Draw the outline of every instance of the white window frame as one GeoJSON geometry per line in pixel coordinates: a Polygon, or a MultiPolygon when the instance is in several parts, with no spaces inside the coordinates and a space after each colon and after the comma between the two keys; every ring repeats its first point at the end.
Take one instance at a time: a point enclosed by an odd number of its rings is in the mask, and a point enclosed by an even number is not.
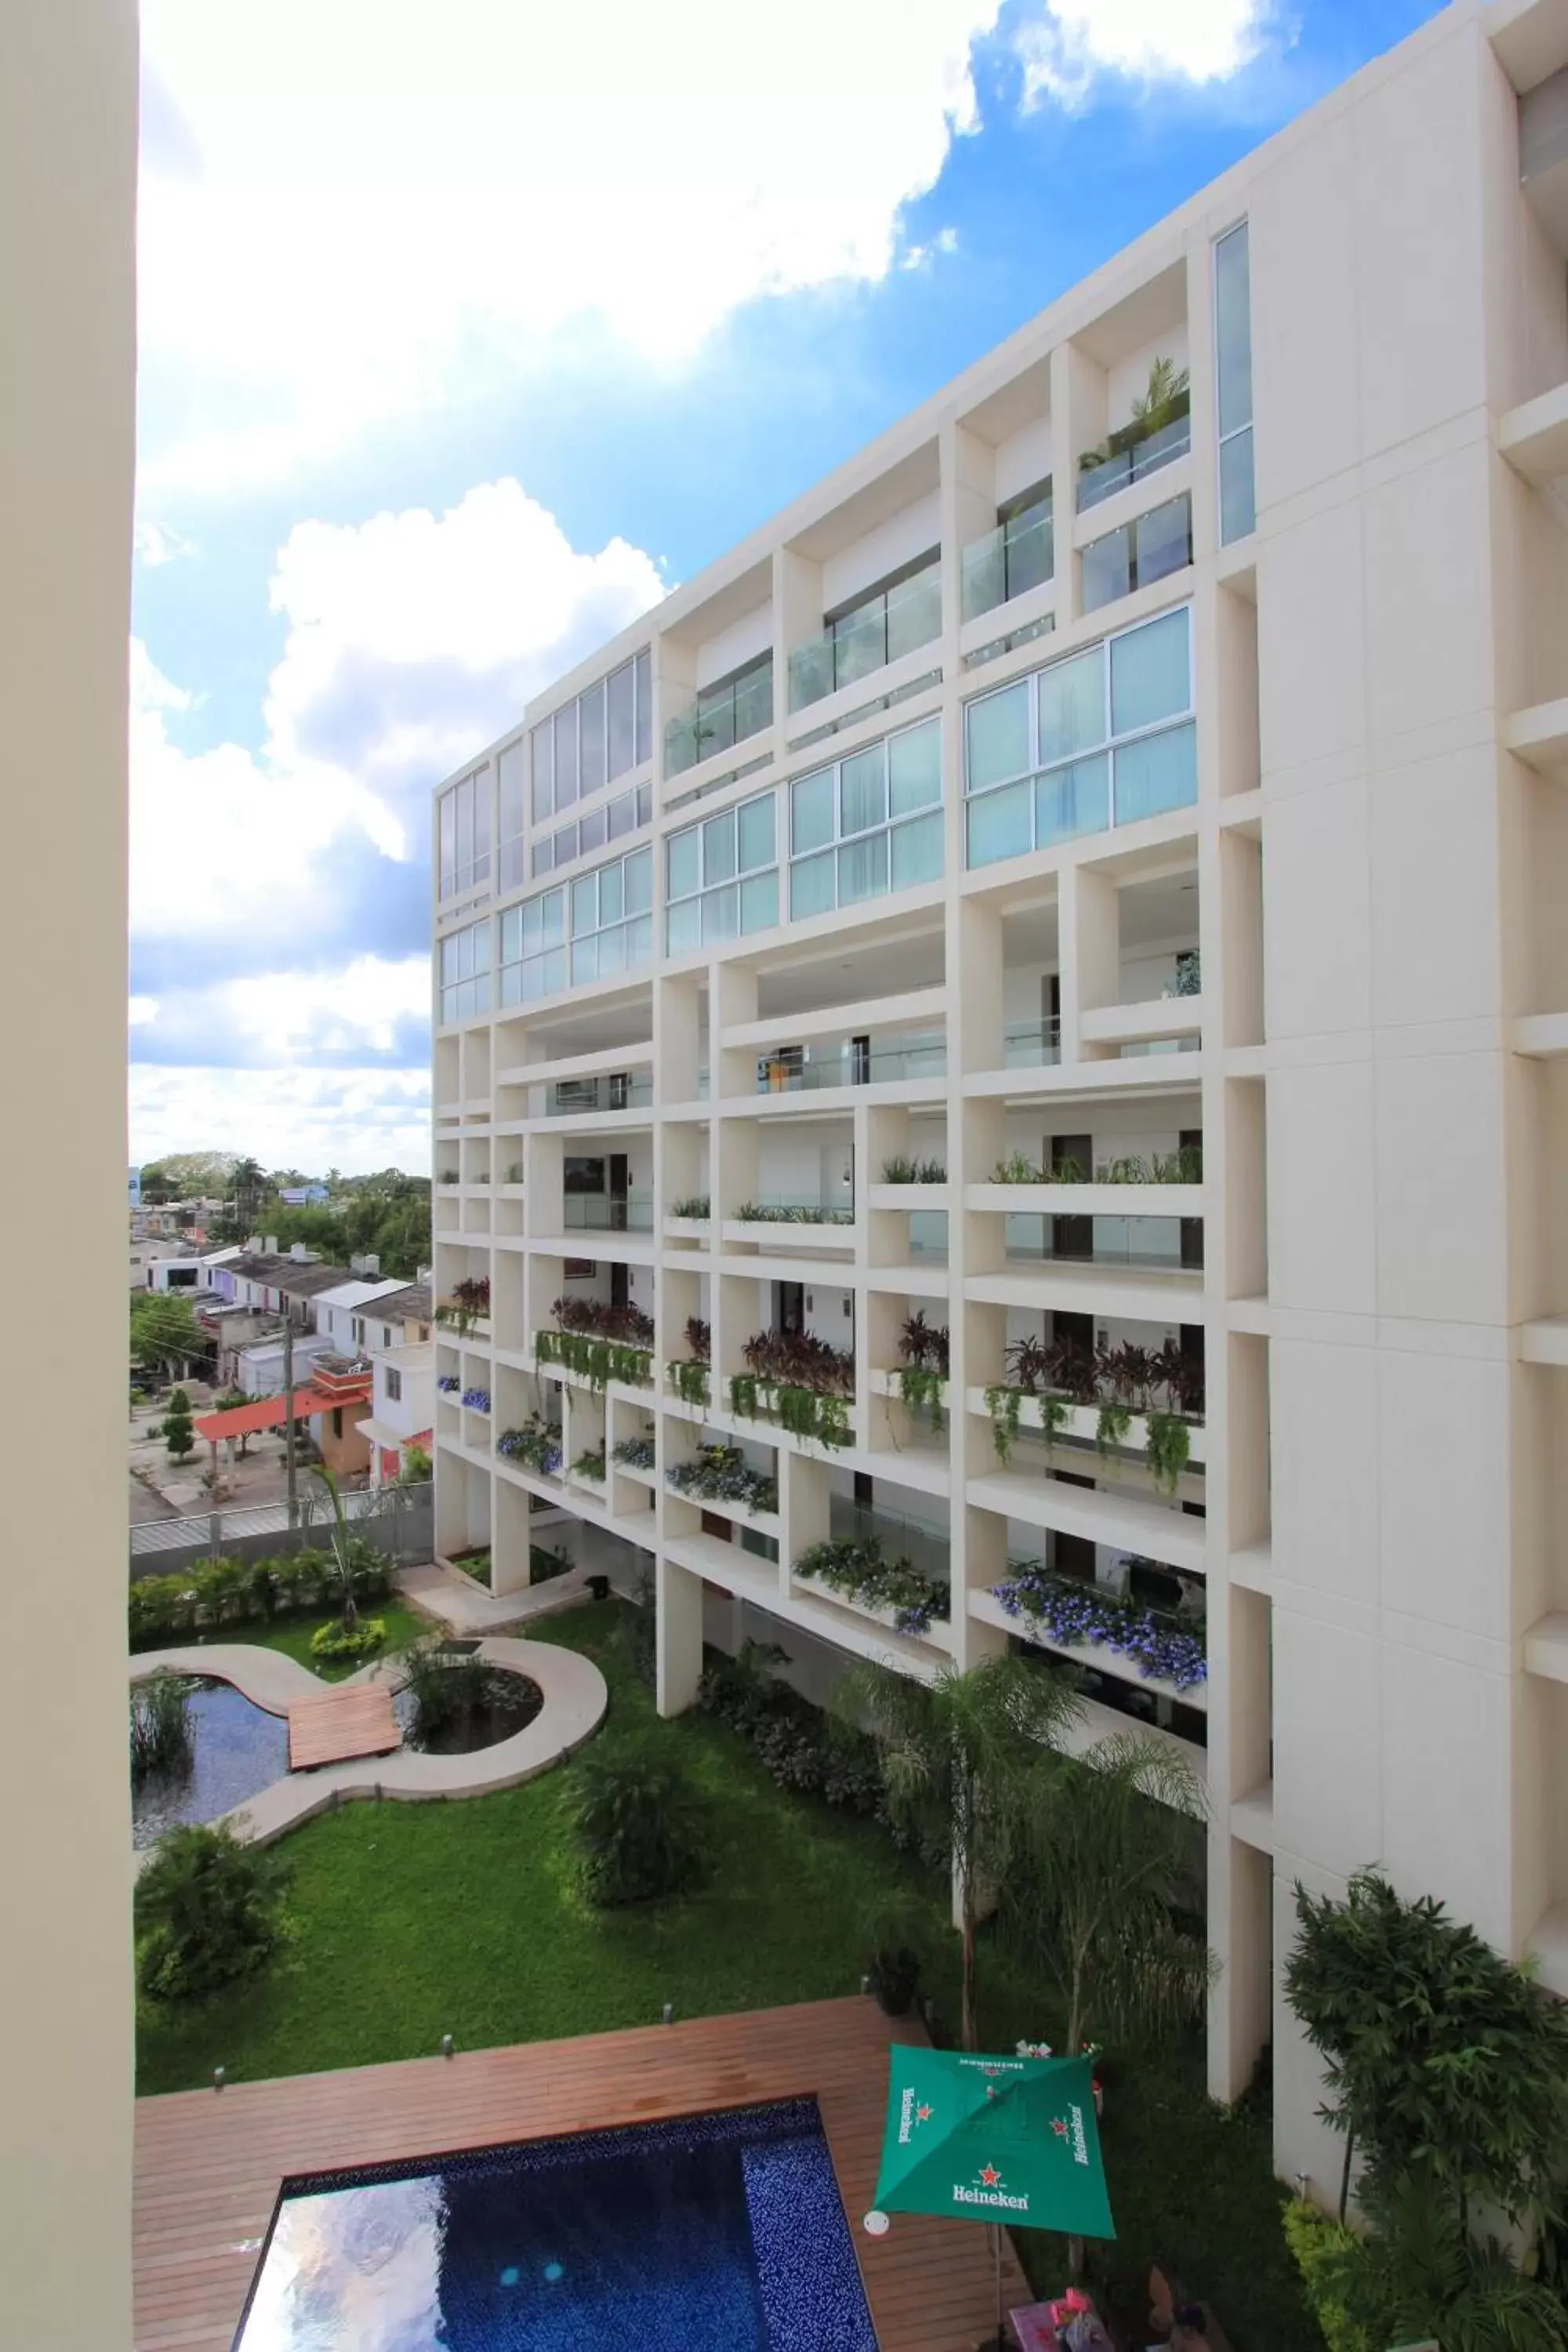
{"type": "MultiPolygon", "coordinates": [[[[1211,278],[1215,410],[1217,451],[1221,454],[1233,443],[1247,436],[1252,449],[1249,468],[1252,478],[1253,530],[1256,530],[1256,451],[1253,437],[1256,408],[1252,367],[1250,291],[1250,247],[1249,215],[1244,215],[1211,240],[1211,278]],[[1239,234],[1246,238],[1248,305],[1248,413],[1245,422],[1222,431],[1219,417],[1220,380],[1219,247],[1239,234]]],[[[1238,533],[1229,540],[1225,536],[1223,501],[1223,462],[1217,462],[1215,472],[1215,525],[1217,543],[1225,548],[1251,533],[1238,533]]]]}
{"type": "MultiPolygon", "coordinates": [[[[666,921],[666,952],[682,955],[699,951],[697,947],[670,948],[668,940],[669,916],[675,908],[701,904],[731,887],[737,891],[737,919],[739,914],[742,884],[771,873],[778,876],[782,862],[779,850],[779,789],[770,785],[765,791],[748,795],[664,836],[664,904],[666,921]],[[740,822],[742,813],[765,802],[773,806],[773,854],[771,859],[748,868],[740,865],[740,822]],[[729,815],[735,819],[736,866],[731,876],[710,882],[706,874],[705,828],[716,819],[729,815]],[[669,855],[674,844],[690,834],[697,836],[700,878],[697,888],[672,895],[669,883],[669,855]]],[[[755,936],[738,922],[736,932],[726,937],[755,936]]],[[[784,919],[782,909],[775,911],[774,929],[784,919]]],[[[787,824],[787,801],[784,820],[787,824]]]]}
{"type": "MultiPolygon", "coordinates": [[[[835,906],[819,913],[838,911],[837,854],[839,849],[867,841],[879,834],[889,835],[888,889],[872,895],[878,897],[897,895],[891,878],[891,835],[895,831],[942,814],[946,797],[942,768],[941,716],[930,715],[905,727],[897,729],[828,762],[815,765],[789,780],[786,788],[787,861],[790,872],[790,920],[793,916],[793,877],[795,866],[829,854],[835,857],[835,906]],[[932,800],[916,811],[894,817],[891,809],[891,746],[895,740],[926,728],[934,730],[938,744],[938,793],[932,800]],[[878,823],[847,833],[843,829],[843,768],[847,760],[856,760],[873,751],[882,751],[889,814],[878,823]],[[834,832],[829,839],[797,855],[793,843],[793,808],[795,788],[826,772],[833,776],[834,832]]],[[[863,898],[847,902],[853,908],[870,903],[863,898]]],[[[923,884],[901,886],[905,887],[931,887],[923,884]]],[[[945,839],[942,867],[945,875],[945,839]]]]}
{"type": "MultiPolygon", "coordinates": [[[[1190,597],[1100,638],[1061,653],[1056,659],[963,701],[961,711],[964,808],[964,871],[975,871],[969,862],[967,807],[1025,782],[1031,784],[1103,754],[1108,760],[1108,831],[1116,829],[1116,755],[1121,749],[1196,721],[1194,604],[1190,597]],[[1179,613],[1186,614],[1188,695],[1185,709],[1119,734],[1112,731],[1111,685],[1113,645],[1179,613]],[[1039,760],[1039,680],[1091,652],[1100,655],[1103,733],[1098,740],[1045,762],[1039,760]],[[973,709],[1016,688],[1022,682],[1028,687],[1030,764],[972,791],[969,775],[969,712],[973,709]]],[[[1031,845],[1021,856],[1058,845],[1056,842],[1041,845],[1034,838],[1036,801],[1031,794],[1031,845]]]]}
{"type": "Polygon", "coordinates": [[[490,919],[487,917],[442,936],[437,947],[439,1004],[439,1026],[452,1026],[489,1013],[491,1005],[492,948],[490,919]],[[476,949],[482,939],[483,955],[471,957],[468,968],[449,980],[447,972],[447,950],[467,942],[476,949]],[[466,1006],[454,1002],[466,990],[472,990],[472,1001],[466,1006]]]}
{"type": "Polygon", "coordinates": [[[491,877],[495,826],[491,823],[489,763],[486,763],[446,789],[437,796],[437,841],[438,902],[444,904],[466,895],[491,877]],[[470,851],[466,866],[458,864],[457,847],[461,810],[466,806],[468,814],[470,851]],[[441,838],[442,816],[449,804],[453,813],[453,861],[450,868],[446,865],[441,838]],[[482,850],[476,846],[476,820],[482,812],[486,835],[482,850]]]}

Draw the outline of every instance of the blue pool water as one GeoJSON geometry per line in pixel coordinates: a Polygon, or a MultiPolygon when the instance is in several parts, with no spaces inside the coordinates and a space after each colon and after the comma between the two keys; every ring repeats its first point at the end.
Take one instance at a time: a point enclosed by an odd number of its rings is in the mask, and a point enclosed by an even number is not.
{"type": "Polygon", "coordinates": [[[285,2182],[234,2352],[871,2352],[877,2351],[850,2235],[815,2101],[800,2101],[285,2182]]]}

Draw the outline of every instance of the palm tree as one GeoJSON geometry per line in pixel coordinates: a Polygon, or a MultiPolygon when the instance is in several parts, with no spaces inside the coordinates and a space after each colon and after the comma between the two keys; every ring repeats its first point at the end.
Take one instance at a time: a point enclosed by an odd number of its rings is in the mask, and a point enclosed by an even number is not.
{"type": "Polygon", "coordinates": [[[1180,1896],[1193,1878],[1206,1801],[1202,1781],[1167,1743],[1148,1735],[1125,1734],[1101,1739],[1079,1759],[1063,1758],[1020,1832],[1019,1868],[1003,1890],[1005,1927],[1058,1990],[1066,2019],[1066,2055],[1079,2055],[1088,2039],[1149,2037],[1200,2015],[1215,1964],[1199,1928],[1184,1923],[1180,1896]]]}
{"type": "MultiPolygon", "coordinates": [[[[1089,2037],[1148,2038],[1200,2015],[1215,1965],[1201,1928],[1184,1922],[1183,1885],[1195,1875],[1194,1845],[1207,1802],[1204,1786],[1179,1754],[1155,1737],[1128,1733],[1099,1740],[1079,1759],[1063,1758],[1019,1833],[1018,1866],[1002,1890],[1005,1926],[1036,1968],[1055,1982],[1067,2017],[1065,2055],[1079,2055],[1089,2037]]],[[[1077,2274],[1084,2266],[1083,2240],[1069,2238],[1068,2266],[1077,2274]]]]}
{"type": "Polygon", "coordinates": [[[1063,1674],[1014,1656],[999,1656],[963,1672],[946,1667],[926,1684],[889,1666],[870,1663],[849,1669],[834,1689],[834,1708],[842,1720],[868,1729],[879,1748],[888,1805],[895,1822],[913,1832],[927,1853],[950,1853],[962,1943],[963,1990],[962,2041],[969,2052],[979,2048],[976,1990],[976,1928],[992,1892],[1005,1881],[1025,1825],[1037,1808],[1040,1781],[1052,1767],[1051,1749],[1079,1708],[1075,1688],[1063,1674]]]}
{"type": "Polygon", "coordinates": [[[353,1631],[357,1622],[357,1611],[353,1591],[353,1539],[340,1487],[333,1473],[322,1465],[312,1467],[311,1475],[327,1497],[333,1518],[329,1542],[329,1554],[340,1580],[342,1598],[342,1622],[346,1631],[353,1631]]]}
{"type": "Polygon", "coordinates": [[[259,1163],[253,1157],[245,1157],[237,1161],[230,1177],[235,1200],[237,1218],[243,1233],[247,1234],[253,1228],[267,1181],[259,1163]]]}

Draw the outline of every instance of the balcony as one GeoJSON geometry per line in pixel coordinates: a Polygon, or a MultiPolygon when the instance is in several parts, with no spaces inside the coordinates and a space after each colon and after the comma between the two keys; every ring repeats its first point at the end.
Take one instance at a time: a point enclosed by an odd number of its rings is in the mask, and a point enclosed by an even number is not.
{"type": "Polygon", "coordinates": [[[942,626],[940,565],[934,561],[911,576],[878,593],[830,623],[817,637],[795,649],[789,656],[789,709],[796,712],[868,677],[940,636],[942,626]]]}
{"type": "Polygon", "coordinates": [[[854,1041],[816,1055],[809,1047],[787,1047],[758,1060],[756,1087],[757,1094],[808,1092],[857,1086],[916,1082],[946,1076],[946,1037],[934,1032],[892,1036],[873,1045],[854,1041]]]}
{"type": "Polygon", "coordinates": [[[676,776],[770,729],[773,719],[773,689],[772,656],[722,685],[701,690],[691,704],[665,723],[664,771],[667,777],[676,776]]]}
{"type": "Polygon", "coordinates": [[[565,1231],[613,1234],[652,1233],[653,1225],[652,1192],[636,1192],[622,1195],[588,1195],[566,1193],[563,1204],[565,1231]]]}
{"type": "Polygon", "coordinates": [[[1048,495],[999,523],[994,530],[962,550],[961,617],[966,623],[1051,581],[1054,571],[1054,527],[1052,498],[1048,495]]]}
{"type": "Polygon", "coordinates": [[[1203,1225],[1198,1219],[1169,1216],[1094,1215],[1086,1219],[1069,1211],[1046,1214],[1011,1213],[1005,1215],[1005,1252],[1009,1265],[1072,1264],[1155,1271],[1200,1271],[1203,1266],[1203,1225]],[[1080,1234],[1085,1223],[1092,1228],[1092,1238],[1085,1242],[1080,1234]],[[1076,1229],[1070,1242],[1060,1232],[1064,1223],[1076,1229]]]}
{"type": "Polygon", "coordinates": [[[551,1086],[547,1116],[552,1118],[645,1108],[652,1104],[653,1086],[651,1076],[616,1073],[603,1076],[557,1081],[551,1086]]]}
{"type": "Polygon", "coordinates": [[[1190,418],[1186,413],[1186,394],[1180,397],[1183,413],[1151,429],[1142,419],[1112,435],[1103,451],[1087,452],[1081,460],[1077,493],[1077,511],[1083,513],[1190,453],[1190,418]]]}
{"type": "Polygon", "coordinates": [[[1192,562],[1191,496],[1186,493],[1148,510],[1082,548],[1080,559],[1081,603],[1086,614],[1188,567],[1192,562]]]}
{"type": "Polygon", "coordinates": [[[1060,1022],[1054,1018],[1044,1022],[1008,1024],[1004,1032],[1003,1064],[1004,1068],[1049,1066],[1060,1062],[1060,1022]]]}

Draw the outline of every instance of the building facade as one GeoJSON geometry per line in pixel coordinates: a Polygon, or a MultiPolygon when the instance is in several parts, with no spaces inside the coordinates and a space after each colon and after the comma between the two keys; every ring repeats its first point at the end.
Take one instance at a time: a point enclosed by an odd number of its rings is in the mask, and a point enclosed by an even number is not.
{"type": "Polygon", "coordinates": [[[1568,24],[1545,0],[1459,1],[1194,199],[537,701],[435,803],[437,1541],[492,1546],[497,1590],[522,1585],[542,1511],[653,1566],[662,1708],[691,1703],[704,1639],[766,1630],[813,1659],[886,1654],[919,1675],[1023,1644],[1087,1668],[1092,1732],[1142,1721],[1182,1747],[1208,1790],[1212,2089],[1236,2096],[1273,2039],[1279,2168],[1328,2189],[1340,2152],[1314,2118],[1318,2082],[1278,1992],[1298,1881],[1329,1888],[1373,1862],[1568,1987],[1568,1841],[1548,1793],[1568,1749],[1567,1264],[1552,1202],[1568,1163],[1568,24]],[[891,1606],[819,1547],[855,1536],[909,1563],[891,1606]]]}

